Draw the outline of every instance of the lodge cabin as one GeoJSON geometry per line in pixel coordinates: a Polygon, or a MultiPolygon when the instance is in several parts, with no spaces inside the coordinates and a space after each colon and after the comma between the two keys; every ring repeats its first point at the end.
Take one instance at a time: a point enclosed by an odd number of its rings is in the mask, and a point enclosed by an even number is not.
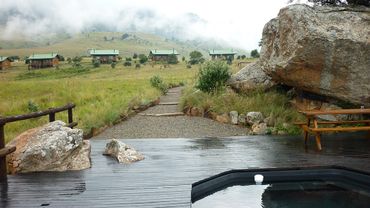
{"type": "Polygon", "coordinates": [[[222,59],[225,60],[234,60],[234,56],[238,53],[235,51],[232,50],[234,49],[228,50],[219,50],[211,49],[213,50],[209,50],[209,55],[210,55],[212,60],[222,59]]]}
{"type": "Polygon", "coordinates": [[[55,67],[59,65],[60,57],[61,56],[56,53],[50,53],[46,54],[34,54],[30,55],[27,59],[29,64],[28,67],[30,69],[46,68],[51,67],[55,67]]]}
{"type": "Polygon", "coordinates": [[[103,64],[109,64],[113,62],[117,62],[118,57],[119,53],[119,50],[114,49],[112,50],[99,50],[94,49],[90,50],[90,56],[92,57],[93,61],[98,60],[103,64]]]}
{"type": "Polygon", "coordinates": [[[9,57],[1,56],[0,57],[0,70],[7,69],[11,67],[11,59],[9,57]]]}
{"type": "Polygon", "coordinates": [[[154,49],[156,50],[150,50],[149,57],[151,60],[156,62],[159,61],[167,62],[169,59],[170,55],[179,55],[179,54],[175,49],[169,50],[158,50],[154,49]]]}

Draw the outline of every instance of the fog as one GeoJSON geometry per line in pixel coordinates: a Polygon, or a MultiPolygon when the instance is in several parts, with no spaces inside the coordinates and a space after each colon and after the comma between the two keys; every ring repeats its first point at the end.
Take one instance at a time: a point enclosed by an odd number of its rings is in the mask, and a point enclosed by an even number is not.
{"type": "Polygon", "coordinates": [[[65,32],[72,35],[77,33],[90,31],[146,32],[183,40],[206,40],[210,39],[226,43],[230,46],[249,50],[257,48],[261,37],[264,24],[276,16],[281,8],[287,6],[287,0],[238,0],[218,1],[182,0],[80,0],[31,0],[2,0],[0,7],[0,28],[1,32],[0,39],[4,41],[19,38],[31,39],[43,35],[65,32]]]}

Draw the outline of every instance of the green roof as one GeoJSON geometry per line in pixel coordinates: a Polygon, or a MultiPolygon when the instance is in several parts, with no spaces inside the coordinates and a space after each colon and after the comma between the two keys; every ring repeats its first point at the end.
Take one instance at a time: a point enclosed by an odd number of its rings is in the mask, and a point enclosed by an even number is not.
{"type": "Polygon", "coordinates": [[[234,55],[238,53],[232,49],[230,50],[217,50],[211,49],[213,50],[209,50],[209,54],[212,55],[234,55]]]}
{"type": "Polygon", "coordinates": [[[175,50],[174,49],[170,50],[158,50],[154,49],[156,50],[151,50],[150,53],[154,55],[170,55],[174,54],[175,55],[179,55],[179,53],[175,50]]]}
{"type": "Polygon", "coordinates": [[[52,59],[58,56],[58,54],[56,53],[49,53],[47,54],[33,54],[28,57],[29,60],[46,59],[52,59]]]}
{"type": "Polygon", "coordinates": [[[4,60],[9,59],[8,57],[4,56],[0,56],[0,62],[3,62],[4,60]]]}
{"type": "Polygon", "coordinates": [[[94,49],[90,50],[90,55],[119,55],[119,50],[114,49],[110,50],[99,50],[94,49]]]}

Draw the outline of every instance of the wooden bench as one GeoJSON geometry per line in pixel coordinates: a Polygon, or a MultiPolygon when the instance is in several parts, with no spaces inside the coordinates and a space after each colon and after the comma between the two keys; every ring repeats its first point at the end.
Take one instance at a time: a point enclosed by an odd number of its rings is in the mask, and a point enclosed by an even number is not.
{"type": "Polygon", "coordinates": [[[321,132],[333,132],[356,131],[370,131],[370,120],[363,120],[341,121],[319,121],[318,115],[335,115],[342,114],[346,115],[361,114],[370,114],[370,109],[343,109],[339,110],[321,110],[303,111],[299,111],[306,116],[307,120],[306,122],[296,122],[295,124],[299,126],[303,129],[304,133],[304,141],[307,146],[307,142],[309,133],[315,135],[316,143],[318,150],[322,150],[321,139],[321,132]],[[327,125],[344,125],[344,124],[349,126],[343,126],[327,127],[327,125]],[[363,124],[363,126],[353,126],[358,124],[363,124]]]}

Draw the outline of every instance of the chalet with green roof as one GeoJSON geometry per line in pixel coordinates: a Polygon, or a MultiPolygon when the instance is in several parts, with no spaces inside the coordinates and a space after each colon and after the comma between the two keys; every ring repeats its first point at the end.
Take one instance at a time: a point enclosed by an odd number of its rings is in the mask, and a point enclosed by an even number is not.
{"type": "Polygon", "coordinates": [[[94,49],[90,50],[90,55],[93,59],[94,60],[99,60],[101,64],[108,63],[116,62],[118,58],[119,54],[119,50],[115,49],[107,50],[101,50],[94,49]]]}
{"type": "Polygon", "coordinates": [[[6,69],[11,67],[11,59],[8,57],[4,56],[0,56],[0,70],[6,69]]]}
{"type": "Polygon", "coordinates": [[[163,61],[167,62],[168,61],[170,56],[173,55],[175,55],[176,56],[180,54],[174,49],[170,50],[161,50],[153,49],[155,50],[150,50],[149,57],[152,61],[163,61]]]}
{"type": "Polygon", "coordinates": [[[53,52],[52,53],[40,54],[31,54],[27,59],[27,60],[29,64],[28,66],[30,70],[32,67],[33,69],[42,68],[54,67],[59,65],[60,57],[61,56],[57,53],[53,52]]]}
{"type": "Polygon", "coordinates": [[[232,49],[228,50],[219,50],[211,49],[213,50],[209,50],[209,55],[211,56],[212,60],[218,59],[233,60],[236,53],[237,55],[237,52],[232,49]]]}

